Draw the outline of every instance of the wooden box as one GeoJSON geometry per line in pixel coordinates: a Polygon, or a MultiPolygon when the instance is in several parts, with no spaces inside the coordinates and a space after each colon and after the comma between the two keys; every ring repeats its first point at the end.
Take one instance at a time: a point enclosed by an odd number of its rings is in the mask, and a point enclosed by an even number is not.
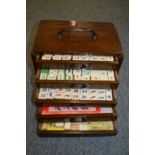
{"type": "Polygon", "coordinates": [[[119,84],[119,70],[123,60],[123,53],[116,29],[112,23],[98,22],[88,22],[66,21],[42,20],[39,25],[34,44],[32,54],[32,58],[35,70],[36,86],[34,94],[34,101],[37,107],[36,116],[38,123],[38,136],[47,136],[92,135],[113,135],[117,133],[117,129],[116,125],[117,115],[116,107],[117,103],[116,90],[119,84]],[[45,106],[47,110],[53,107],[59,109],[63,113],[53,113],[50,109],[48,114],[42,114],[45,106]],[[78,92],[76,95],[78,99],[74,99],[74,91],[78,88],[78,92]],[[81,110],[78,114],[78,110],[84,105],[88,108],[81,110]],[[89,112],[93,109],[100,109],[100,112],[89,112]],[[44,98],[41,97],[41,90],[45,91],[43,96],[44,98]],[[66,128],[68,121],[71,128],[66,128]],[[57,77],[61,75],[60,70],[62,74],[62,80],[57,77]],[[65,97],[67,90],[69,98],[65,97]],[[108,114],[107,109],[113,110],[108,114]],[[85,99],[81,99],[84,92],[85,99]],[[49,55],[52,58],[44,58],[49,55]],[[96,127],[95,124],[100,125],[100,127],[96,127]],[[108,99],[109,92],[111,99],[108,99]],[[56,94],[61,97],[56,98],[56,94]],[[47,95],[52,94],[51,98],[47,95]],[[45,75],[43,79],[40,76],[45,75]],[[91,96],[94,90],[95,94],[91,96]],[[42,72],[47,70],[47,73],[42,72]]]}

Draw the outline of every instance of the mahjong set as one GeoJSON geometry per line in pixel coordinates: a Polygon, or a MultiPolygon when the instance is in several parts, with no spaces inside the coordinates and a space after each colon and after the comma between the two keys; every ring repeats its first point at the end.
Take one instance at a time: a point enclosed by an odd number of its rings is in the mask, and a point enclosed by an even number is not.
{"type": "Polygon", "coordinates": [[[115,135],[118,131],[116,122],[118,114],[116,108],[117,103],[116,94],[116,90],[119,84],[119,78],[118,74],[123,60],[123,53],[116,29],[112,23],[96,22],[59,21],[51,20],[41,20],[34,43],[32,54],[32,58],[35,70],[35,79],[36,85],[34,89],[34,102],[37,107],[36,114],[36,118],[38,122],[37,130],[38,136],[48,136],[91,135],[115,135]]]}

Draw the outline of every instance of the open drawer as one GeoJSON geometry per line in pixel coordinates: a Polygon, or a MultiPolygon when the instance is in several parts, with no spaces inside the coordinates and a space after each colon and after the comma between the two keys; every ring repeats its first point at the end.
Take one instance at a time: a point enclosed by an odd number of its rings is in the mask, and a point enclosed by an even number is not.
{"type": "MultiPolygon", "coordinates": [[[[119,79],[117,70],[107,70],[107,71],[112,72],[112,77],[113,79],[111,80],[106,77],[105,76],[105,80],[103,80],[104,78],[104,75],[102,80],[102,78],[98,78],[98,75],[96,74],[102,74],[99,69],[98,71],[101,73],[97,73],[97,70],[93,73],[93,77],[90,76],[87,80],[87,77],[83,78],[79,78],[77,74],[75,80],[75,76],[70,74],[70,72],[67,77],[66,74],[60,70],[58,72],[60,71],[60,75],[58,79],[58,75],[54,76],[56,77],[52,79],[48,78],[49,75],[49,77],[51,76],[50,69],[37,69],[36,76],[36,85],[38,88],[43,87],[47,88],[48,87],[52,86],[54,84],[86,84],[97,85],[95,84],[103,85],[107,84],[111,86],[111,87],[116,89],[117,88],[119,83],[119,79]],[[41,77],[45,77],[43,78],[41,80],[41,77]]],[[[52,72],[55,72],[55,68],[54,71],[51,71],[52,72]]],[[[106,69],[105,72],[107,75],[106,71],[106,69]]]]}
{"type": "Polygon", "coordinates": [[[103,119],[93,119],[81,120],[80,118],[76,119],[72,118],[70,119],[62,119],[58,121],[49,121],[45,120],[38,123],[38,127],[37,131],[39,136],[61,136],[78,135],[115,135],[117,132],[116,124],[115,121],[106,121],[103,119]]]}
{"type": "MultiPolygon", "coordinates": [[[[118,60],[117,56],[111,56],[110,57],[112,57],[112,60],[109,60],[109,57],[110,56],[88,56],[86,52],[86,55],[83,54],[78,56],[71,54],[67,55],[63,55],[60,53],[59,55],[57,54],[56,53],[57,59],[52,59],[53,56],[55,56],[53,51],[53,53],[51,54],[44,54],[42,53],[35,56],[35,60],[36,68],[50,68],[53,64],[54,63],[72,64],[80,64],[84,63],[89,64],[100,64],[104,65],[108,68],[110,68],[114,69],[119,70],[120,65],[118,60]],[[67,58],[67,56],[70,56],[70,59],[67,58]],[[81,56],[81,58],[79,57],[81,56]]],[[[77,52],[73,52],[74,54],[77,52]]]]}
{"type": "Polygon", "coordinates": [[[47,119],[49,120],[57,118],[64,118],[79,117],[90,118],[101,117],[106,119],[107,117],[107,120],[112,119],[112,120],[116,120],[117,116],[117,113],[114,107],[108,107],[102,106],[90,105],[84,104],[78,105],[74,105],[70,104],[71,105],[54,105],[48,106],[50,105],[45,105],[41,107],[38,107],[37,111],[37,115],[38,119],[47,119]]]}
{"type": "Polygon", "coordinates": [[[75,91],[77,90],[68,88],[58,89],[58,90],[54,88],[36,88],[35,93],[35,102],[37,106],[48,105],[52,105],[52,104],[56,105],[63,104],[85,104],[107,106],[113,106],[117,104],[116,94],[116,90],[114,89],[94,89],[96,90],[89,88],[91,89],[87,89],[87,93],[83,91],[86,89],[78,89],[76,93],[75,91]],[[86,97],[86,93],[87,95],[89,97],[86,97]],[[82,90],[82,93],[80,93],[81,91],[82,90]],[[98,94],[95,93],[98,92],[98,94]],[[87,98],[84,98],[85,97],[87,98]]]}

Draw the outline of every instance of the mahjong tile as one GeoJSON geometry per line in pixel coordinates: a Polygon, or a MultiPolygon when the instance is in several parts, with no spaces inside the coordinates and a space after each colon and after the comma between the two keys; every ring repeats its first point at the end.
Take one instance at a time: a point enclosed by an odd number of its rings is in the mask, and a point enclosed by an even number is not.
{"type": "Polygon", "coordinates": [[[38,96],[39,99],[47,99],[48,92],[48,88],[40,88],[38,96]]]}
{"type": "Polygon", "coordinates": [[[69,121],[65,121],[64,129],[66,130],[70,130],[71,124],[71,122],[69,121]]]}
{"type": "Polygon", "coordinates": [[[56,80],[57,78],[57,74],[58,70],[56,69],[51,69],[50,68],[49,73],[47,77],[48,80],[56,80]]]}
{"type": "Polygon", "coordinates": [[[106,61],[106,56],[98,56],[98,61],[106,61]]]}
{"type": "Polygon", "coordinates": [[[107,71],[108,75],[108,79],[111,81],[114,81],[115,79],[114,73],[113,70],[109,70],[107,71]]]}
{"type": "Polygon", "coordinates": [[[81,80],[90,80],[91,72],[89,69],[82,69],[81,74],[81,80]]]}
{"type": "Polygon", "coordinates": [[[40,87],[39,92],[48,92],[48,88],[41,88],[40,87]]]}
{"type": "Polygon", "coordinates": [[[108,75],[106,70],[100,70],[99,73],[100,80],[108,80],[108,75]]]}
{"type": "Polygon", "coordinates": [[[62,55],[53,55],[53,60],[61,60],[62,55]]]}
{"type": "Polygon", "coordinates": [[[55,92],[54,97],[56,99],[62,99],[63,98],[63,94],[61,93],[55,92]]]}
{"type": "Polygon", "coordinates": [[[79,60],[80,58],[81,57],[77,55],[73,55],[73,60],[79,60]]]}
{"type": "Polygon", "coordinates": [[[112,100],[112,90],[111,89],[107,89],[106,88],[105,93],[106,100],[112,100]]]}
{"type": "Polygon", "coordinates": [[[97,61],[97,57],[95,56],[90,56],[89,59],[91,61],[97,61]]]}
{"type": "Polygon", "coordinates": [[[63,69],[59,69],[57,73],[57,80],[65,80],[65,71],[63,69]]]}
{"type": "Polygon", "coordinates": [[[89,97],[88,94],[80,94],[80,100],[88,100],[89,97]]]}
{"type": "Polygon", "coordinates": [[[47,98],[49,99],[53,99],[54,97],[54,89],[51,89],[51,87],[48,91],[47,98]]]}
{"type": "Polygon", "coordinates": [[[72,99],[77,100],[81,99],[80,98],[80,89],[76,88],[72,89],[72,99]]]}
{"type": "Polygon", "coordinates": [[[62,55],[62,60],[71,60],[72,55],[62,55]]]}
{"type": "Polygon", "coordinates": [[[71,73],[66,73],[66,80],[73,80],[73,74],[71,73]]]}
{"type": "Polygon", "coordinates": [[[114,57],[112,56],[107,56],[107,61],[114,61],[114,57]]]}
{"type": "Polygon", "coordinates": [[[88,60],[88,56],[87,55],[85,56],[81,56],[83,55],[79,56],[79,60],[83,61],[88,60]]]}
{"type": "Polygon", "coordinates": [[[99,70],[91,70],[91,80],[100,80],[100,75],[98,71],[99,70]]]}
{"type": "Polygon", "coordinates": [[[46,80],[47,77],[49,72],[49,69],[41,69],[40,72],[40,80],[46,80]]]}
{"type": "Polygon", "coordinates": [[[97,100],[98,96],[97,94],[97,92],[98,94],[97,89],[89,89],[88,92],[88,99],[91,100],[97,100]]]}
{"type": "Polygon", "coordinates": [[[52,56],[52,54],[46,54],[42,55],[42,60],[51,60],[52,56]]]}

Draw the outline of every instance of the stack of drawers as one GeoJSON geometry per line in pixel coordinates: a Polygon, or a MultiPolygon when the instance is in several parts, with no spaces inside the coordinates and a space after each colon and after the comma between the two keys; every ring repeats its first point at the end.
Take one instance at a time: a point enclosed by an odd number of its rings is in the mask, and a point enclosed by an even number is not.
{"type": "Polygon", "coordinates": [[[116,107],[117,101],[116,96],[116,92],[119,82],[119,77],[118,75],[121,64],[123,60],[123,55],[122,50],[118,36],[113,24],[100,22],[87,22],[65,21],[54,21],[44,20],[40,22],[33,48],[32,54],[32,58],[35,70],[36,83],[34,101],[37,107],[36,114],[38,123],[38,127],[37,131],[39,136],[48,136],[71,135],[113,135],[117,133],[117,128],[116,124],[117,114],[116,107]]]}

